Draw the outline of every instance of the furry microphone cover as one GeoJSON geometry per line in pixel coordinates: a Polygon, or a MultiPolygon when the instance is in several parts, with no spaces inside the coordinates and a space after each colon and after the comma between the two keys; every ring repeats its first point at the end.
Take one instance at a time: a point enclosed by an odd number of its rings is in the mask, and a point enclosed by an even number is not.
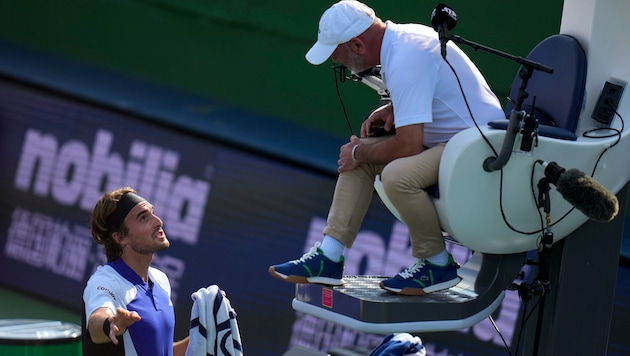
{"type": "Polygon", "coordinates": [[[598,182],[577,169],[570,169],[559,175],[556,185],[557,190],[563,197],[566,200],[592,220],[603,222],[609,222],[617,216],[619,209],[618,200],[611,192],[598,182]]]}

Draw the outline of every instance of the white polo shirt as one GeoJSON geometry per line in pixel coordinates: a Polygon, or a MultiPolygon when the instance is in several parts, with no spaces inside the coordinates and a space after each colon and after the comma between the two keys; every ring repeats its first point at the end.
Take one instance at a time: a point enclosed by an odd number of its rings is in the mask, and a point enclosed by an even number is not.
{"type": "MultiPolygon", "coordinates": [[[[456,76],[441,55],[440,42],[435,31],[430,27],[419,24],[397,24],[386,20],[386,29],[381,48],[381,76],[389,91],[394,109],[395,126],[400,127],[424,122],[424,145],[432,147],[441,142],[446,142],[457,132],[474,126],[456,76]]],[[[506,118],[504,112],[496,96],[489,87],[485,79],[471,60],[454,43],[448,42],[447,58],[456,72],[474,117],[478,125],[484,126],[490,121],[506,118]]]]}

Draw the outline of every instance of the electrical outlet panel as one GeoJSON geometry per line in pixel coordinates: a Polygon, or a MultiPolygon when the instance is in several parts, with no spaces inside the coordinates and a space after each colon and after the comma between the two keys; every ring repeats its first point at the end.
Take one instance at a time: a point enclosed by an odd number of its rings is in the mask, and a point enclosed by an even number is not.
{"type": "Polygon", "coordinates": [[[606,127],[610,127],[614,117],[626,84],[625,82],[615,79],[611,79],[606,81],[601,92],[592,114],[591,117],[596,121],[602,124],[606,127]]]}

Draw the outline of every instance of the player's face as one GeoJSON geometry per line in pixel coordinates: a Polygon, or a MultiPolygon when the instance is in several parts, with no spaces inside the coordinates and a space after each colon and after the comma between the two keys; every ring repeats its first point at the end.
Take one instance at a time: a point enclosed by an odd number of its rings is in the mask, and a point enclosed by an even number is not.
{"type": "Polygon", "coordinates": [[[127,233],[124,237],[122,243],[126,243],[126,247],[139,254],[151,254],[155,252],[164,250],[171,245],[165,234],[162,221],[153,211],[153,207],[148,201],[144,201],[137,204],[128,214],[125,219],[125,223],[128,229],[127,233]]]}

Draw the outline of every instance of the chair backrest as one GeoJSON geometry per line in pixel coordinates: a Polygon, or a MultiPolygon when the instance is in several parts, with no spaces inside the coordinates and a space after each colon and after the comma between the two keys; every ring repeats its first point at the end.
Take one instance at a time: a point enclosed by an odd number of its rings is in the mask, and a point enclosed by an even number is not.
{"type": "MultiPolygon", "coordinates": [[[[552,74],[535,70],[528,82],[526,90],[529,94],[523,103],[522,109],[530,113],[535,98],[535,113],[540,125],[539,130],[539,135],[570,140],[578,139],[575,133],[578,125],[580,113],[583,109],[587,66],[586,54],[579,42],[573,37],[565,34],[551,35],[542,41],[528,54],[527,58],[554,69],[552,74]]],[[[506,105],[506,114],[508,118],[515,105],[521,81],[520,75],[516,74],[509,96],[510,99],[506,105]]]]}

